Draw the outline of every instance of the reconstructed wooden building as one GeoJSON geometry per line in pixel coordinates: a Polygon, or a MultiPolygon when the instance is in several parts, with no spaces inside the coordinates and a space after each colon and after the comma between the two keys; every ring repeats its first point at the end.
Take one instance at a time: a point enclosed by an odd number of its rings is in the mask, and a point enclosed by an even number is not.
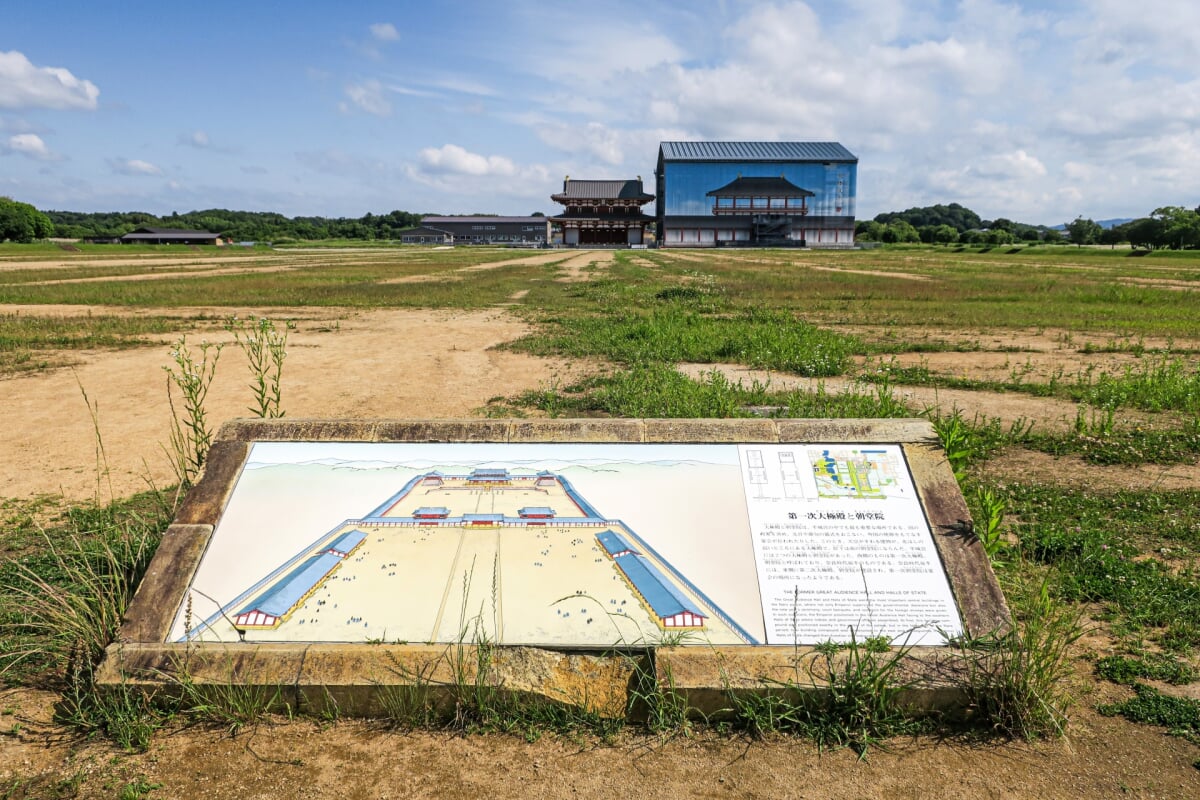
{"type": "Polygon", "coordinates": [[[565,207],[564,212],[550,219],[555,229],[561,232],[563,244],[569,245],[642,245],[645,241],[645,227],[653,219],[642,212],[642,206],[654,200],[654,196],[646,193],[640,176],[633,180],[572,180],[568,175],[564,180],[562,192],[552,195],[551,199],[565,207]]]}

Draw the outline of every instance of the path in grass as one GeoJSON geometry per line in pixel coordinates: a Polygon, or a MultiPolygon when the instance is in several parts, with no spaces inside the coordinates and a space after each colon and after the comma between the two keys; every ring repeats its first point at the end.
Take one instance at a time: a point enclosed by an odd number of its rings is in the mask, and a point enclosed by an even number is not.
{"type": "MultiPolygon", "coordinates": [[[[1079,406],[1075,403],[1055,398],[1044,398],[1012,393],[943,389],[921,386],[894,386],[892,390],[895,396],[917,410],[935,406],[946,412],[958,407],[969,421],[977,412],[982,417],[999,417],[1006,426],[1021,421],[1036,421],[1039,430],[1061,432],[1071,430],[1079,406]]],[[[833,393],[851,390],[870,393],[874,387],[851,378],[810,378],[728,364],[684,364],[679,366],[680,371],[693,378],[715,370],[730,380],[750,385],[753,381],[768,382],[773,390],[793,390],[814,391],[820,386],[833,393]]]]}

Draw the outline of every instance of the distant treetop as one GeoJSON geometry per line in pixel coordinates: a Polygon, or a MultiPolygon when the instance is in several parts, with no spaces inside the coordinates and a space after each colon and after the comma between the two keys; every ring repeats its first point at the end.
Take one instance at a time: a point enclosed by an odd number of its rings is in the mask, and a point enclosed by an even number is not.
{"type": "Polygon", "coordinates": [[[981,218],[975,212],[956,203],[945,205],[940,204],[924,207],[913,207],[901,212],[893,212],[881,213],[874,218],[876,222],[886,225],[899,220],[903,220],[916,228],[931,226],[948,225],[956,229],[959,233],[983,227],[981,218]]]}

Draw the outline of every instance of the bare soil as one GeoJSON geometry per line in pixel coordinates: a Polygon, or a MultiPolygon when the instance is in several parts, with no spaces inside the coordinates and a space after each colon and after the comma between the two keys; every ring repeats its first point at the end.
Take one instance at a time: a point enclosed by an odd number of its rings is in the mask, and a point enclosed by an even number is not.
{"type": "MultiPolygon", "coordinates": [[[[563,360],[545,359],[489,349],[526,333],[526,325],[504,311],[361,311],[273,309],[271,319],[297,319],[298,328],[291,334],[284,369],[284,410],[292,417],[379,417],[406,418],[471,416],[491,398],[576,379],[582,369],[563,360]]],[[[6,418],[0,428],[0,484],[4,497],[25,498],[48,492],[72,500],[119,497],[174,481],[163,445],[169,441],[170,412],[165,368],[171,364],[169,339],[162,346],[125,350],[72,352],[78,364],[72,368],[0,380],[0,405],[6,418]]],[[[230,345],[222,353],[206,406],[214,429],[227,419],[250,415],[250,375],[241,352],[230,345]]],[[[141,309],[138,313],[180,315],[180,309],[141,309]]],[[[207,336],[210,341],[232,341],[222,330],[207,336]]],[[[242,309],[240,315],[255,315],[254,309],[242,309]]]]}
{"type": "MultiPolygon", "coordinates": [[[[155,787],[150,798],[440,798],[645,797],[858,798],[953,797],[990,798],[1200,798],[1200,748],[1156,729],[1100,716],[1094,706],[1128,696],[1127,689],[1091,680],[1089,657],[1108,654],[1104,636],[1088,636],[1079,649],[1076,705],[1068,738],[1036,744],[919,739],[894,741],[860,761],[848,750],[820,753],[808,742],[780,739],[757,741],[706,733],[666,740],[631,733],[611,744],[551,736],[530,744],[515,736],[457,736],[434,732],[396,733],[369,722],[274,719],[232,736],[221,730],[181,727],[156,735],[148,752],[129,756],[106,742],[77,739],[51,721],[55,694],[26,688],[0,693],[0,798],[112,798],[137,779],[155,787]]],[[[494,396],[575,380],[590,366],[489,349],[526,332],[522,322],[505,312],[303,309],[269,316],[296,319],[284,372],[284,406],[291,417],[467,417],[494,396]]],[[[170,364],[168,338],[161,346],[133,350],[72,352],[75,368],[0,380],[0,497],[21,499],[50,493],[71,500],[117,497],[173,480],[161,444],[167,441],[169,413],[164,367],[170,364]]],[[[970,376],[996,376],[1028,358],[1035,372],[1091,364],[1055,331],[992,334],[952,330],[944,335],[982,343],[986,353],[906,354],[897,360],[970,376]],[[997,351],[1014,346],[1029,352],[1011,355],[997,351]]],[[[1200,468],[1106,469],[1032,453],[1004,453],[984,467],[990,477],[1113,488],[1198,488],[1200,468]]],[[[918,406],[928,401],[1054,428],[1074,419],[1074,404],[1022,395],[901,388],[918,406]]],[[[208,403],[213,425],[246,413],[251,397],[241,353],[227,346],[208,403]]],[[[115,309],[53,307],[53,313],[201,314],[205,309],[115,309]]],[[[720,366],[733,379],[767,378],[740,367],[720,366]]],[[[582,276],[592,261],[563,266],[565,277],[582,276]]],[[[813,383],[771,374],[772,386],[813,383]]],[[[690,375],[714,366],[685,366],[690,375]]]]}

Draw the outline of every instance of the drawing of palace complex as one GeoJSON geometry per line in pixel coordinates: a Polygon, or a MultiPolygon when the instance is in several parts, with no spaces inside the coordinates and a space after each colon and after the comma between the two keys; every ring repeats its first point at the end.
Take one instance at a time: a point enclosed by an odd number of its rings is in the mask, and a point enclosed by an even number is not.
{"type": "Polygon", "coordinates": [[[196,639],[244,638],[255,641],[394,641],[455,642],[481,637],[503,644],[563,644],[583,646],[656,641],[672,631],[718,645],[758,642],[626,523],[599,513],[562,475],[547,471],[524,473],[489,466],[455,474],[432,470],[415,476],[393,495],[360,519],[347,519],[278,567],[187,634],[196,639]]]}

